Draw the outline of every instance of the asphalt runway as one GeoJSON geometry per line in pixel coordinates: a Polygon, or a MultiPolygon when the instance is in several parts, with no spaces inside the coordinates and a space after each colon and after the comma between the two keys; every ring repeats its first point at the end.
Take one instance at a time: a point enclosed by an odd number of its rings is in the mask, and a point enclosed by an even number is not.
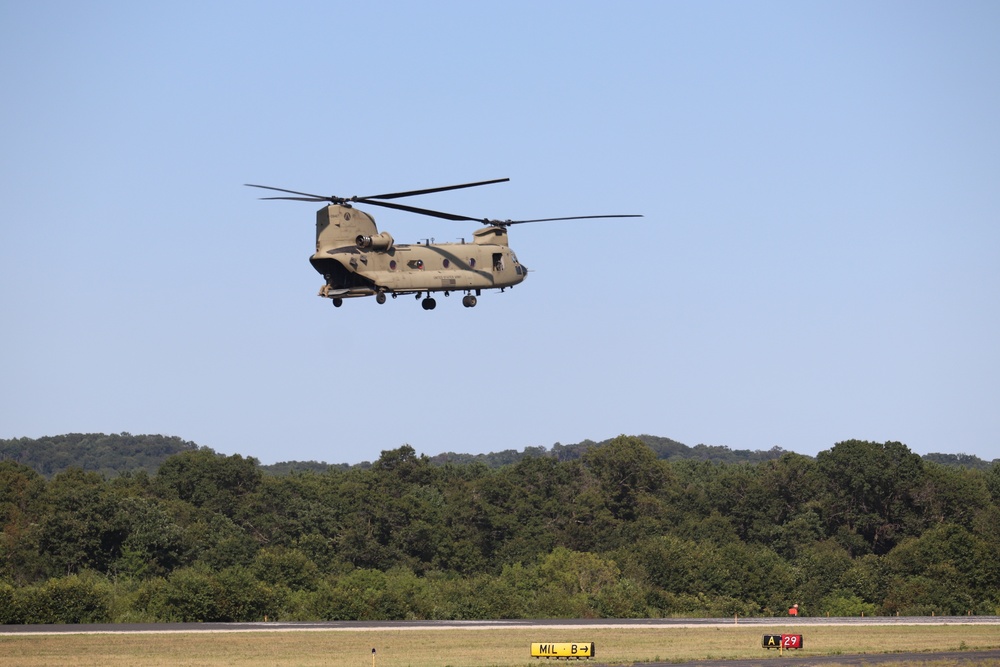
{"type": "Polygon", "coordinates": [[[721,619],[565,619],[465,621],[343,621],[297,622],[207,623],[162,623],[59,625],[0,625],[0,634],[95,634],[223,632],[368,631],[381,630],[476,630],[513,628],[538,629],[647,628],[725,627],[736,625],[773,627],[781,626],[786,633],[798,628],[824,626],[949,625],[1000,625],[1000,616],[938,616],[934,617],[841,617],[834,618],[792,617],[764,617],[721,619]]]}

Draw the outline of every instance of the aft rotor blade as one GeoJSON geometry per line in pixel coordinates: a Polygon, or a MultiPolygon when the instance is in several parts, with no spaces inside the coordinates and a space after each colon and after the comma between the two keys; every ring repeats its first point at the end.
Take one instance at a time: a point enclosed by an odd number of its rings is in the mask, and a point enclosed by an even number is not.
{"type": "Polygon", "coordinates": [[[643,215],[633,214],[622,214],[620,215],[602,215],[580,216],[563,217],[523,220],[509,221],[490,221],[505,225],[520,224],[538,222],[569,220],[592,219],[615,218],[627,218],[644,217],[643,215]]]}
{"type": "Polygon", "coordinates": [[[509,178],[501,178],[492,180],[470,183],[426,189],[384,194],[361,197],[353,197],[352,201],[371,203],[367,200],[376,199],[393,199],[459,189],[486,185],[509,181],[509,178]]]}

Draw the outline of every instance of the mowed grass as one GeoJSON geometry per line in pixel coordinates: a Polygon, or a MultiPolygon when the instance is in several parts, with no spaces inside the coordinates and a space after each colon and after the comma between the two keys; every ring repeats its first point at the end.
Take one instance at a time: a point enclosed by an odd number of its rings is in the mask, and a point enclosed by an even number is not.
{"type": "MultiPolygon", "coordinates": [[[[762,634],[793,632],[803,634],[805,649],[794,652],[798,657],[860,653],[917,652],[1000,649],[1000,626],[966,625],[960,626],[925,626],[857,627],[813,626],[792,629],[788,626],[761,627],[578,629],[481,629],[267,632],[0,636],[0,665],[7,667],[199,667],[247,666],[262,667],[370,667],[373,663],[372,648],[376,648],[374,667],[512,667],[562,664],[558,661],[530,658],[531,642],[595,642],[597,656],[592,662],[618,664],[635,662],[751,658],[766,660],[779,658],[778,651],[761,649],[762,634]]],[[[570,661],[581,666],[588,661],[570,661]]]]}

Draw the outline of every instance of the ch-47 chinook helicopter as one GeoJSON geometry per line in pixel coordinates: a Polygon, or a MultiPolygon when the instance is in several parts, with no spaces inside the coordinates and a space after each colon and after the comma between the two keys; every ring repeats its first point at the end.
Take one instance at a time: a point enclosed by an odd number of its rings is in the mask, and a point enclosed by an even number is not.
{"type": "Polygon", "coordinates": [[[529,271],[518,260],[508,244],[507,229],[510,225],[535,222],[603,218],[642,217],[638,215],[603,215],[517,220],[496,220],[475,218],[383,201],[509,181],[505,178],[492,180],[426,189],[349,198],[317,195],[262,185],[245,185],[299,196],[262,197],[268,200],[287,200],[330,203],[316,212],[316,249],[309,262],[326,279],[318,295],[329,299],[339,308],[345,298],[374,296],[379,304],[385,303],[387,295],[415,294],[426,311],[436,307],[433,292],[464,292],[463,305],[468,308],[474,307],[483,290],[498,289],[502,291],[523,281],[529,271]],[[487,226],[474,232],[472,243],[434,243],[430,240],[419,244],[397,244],[388,232],[379,232],[372,216],[352,206],[357,203],[390,208],[449,220],[479,222],[487,226]]]}

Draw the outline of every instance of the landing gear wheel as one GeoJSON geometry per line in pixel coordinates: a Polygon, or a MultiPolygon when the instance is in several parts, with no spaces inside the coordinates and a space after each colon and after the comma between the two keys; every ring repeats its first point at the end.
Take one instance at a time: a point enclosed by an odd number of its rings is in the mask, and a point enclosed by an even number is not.
{"type": "Polygon", "coordinates": [[[339,308],[343,305],[343,299],[341,298],[335,298],[331,300],[334,306],[334,307],[339,308]]]}
{"type": "Polygon", "coordinates": [[[430,297],[426,297],[421,303],[423,310],[433,310],[436,306],[436,300],[430,297]]]}
{"type": "Polygon", "coordinates": [[[470,294],[465,296],[462,301],[463,305],[468,308],[476,307],[477,301],[476,297],[470,294]]]}
{"type": "Polygon", "coordinates": [[[379,304],[384,304],[386,301],[386,297],[385,293],[380,291],[376,295],[376,302],[379,304]]]}

